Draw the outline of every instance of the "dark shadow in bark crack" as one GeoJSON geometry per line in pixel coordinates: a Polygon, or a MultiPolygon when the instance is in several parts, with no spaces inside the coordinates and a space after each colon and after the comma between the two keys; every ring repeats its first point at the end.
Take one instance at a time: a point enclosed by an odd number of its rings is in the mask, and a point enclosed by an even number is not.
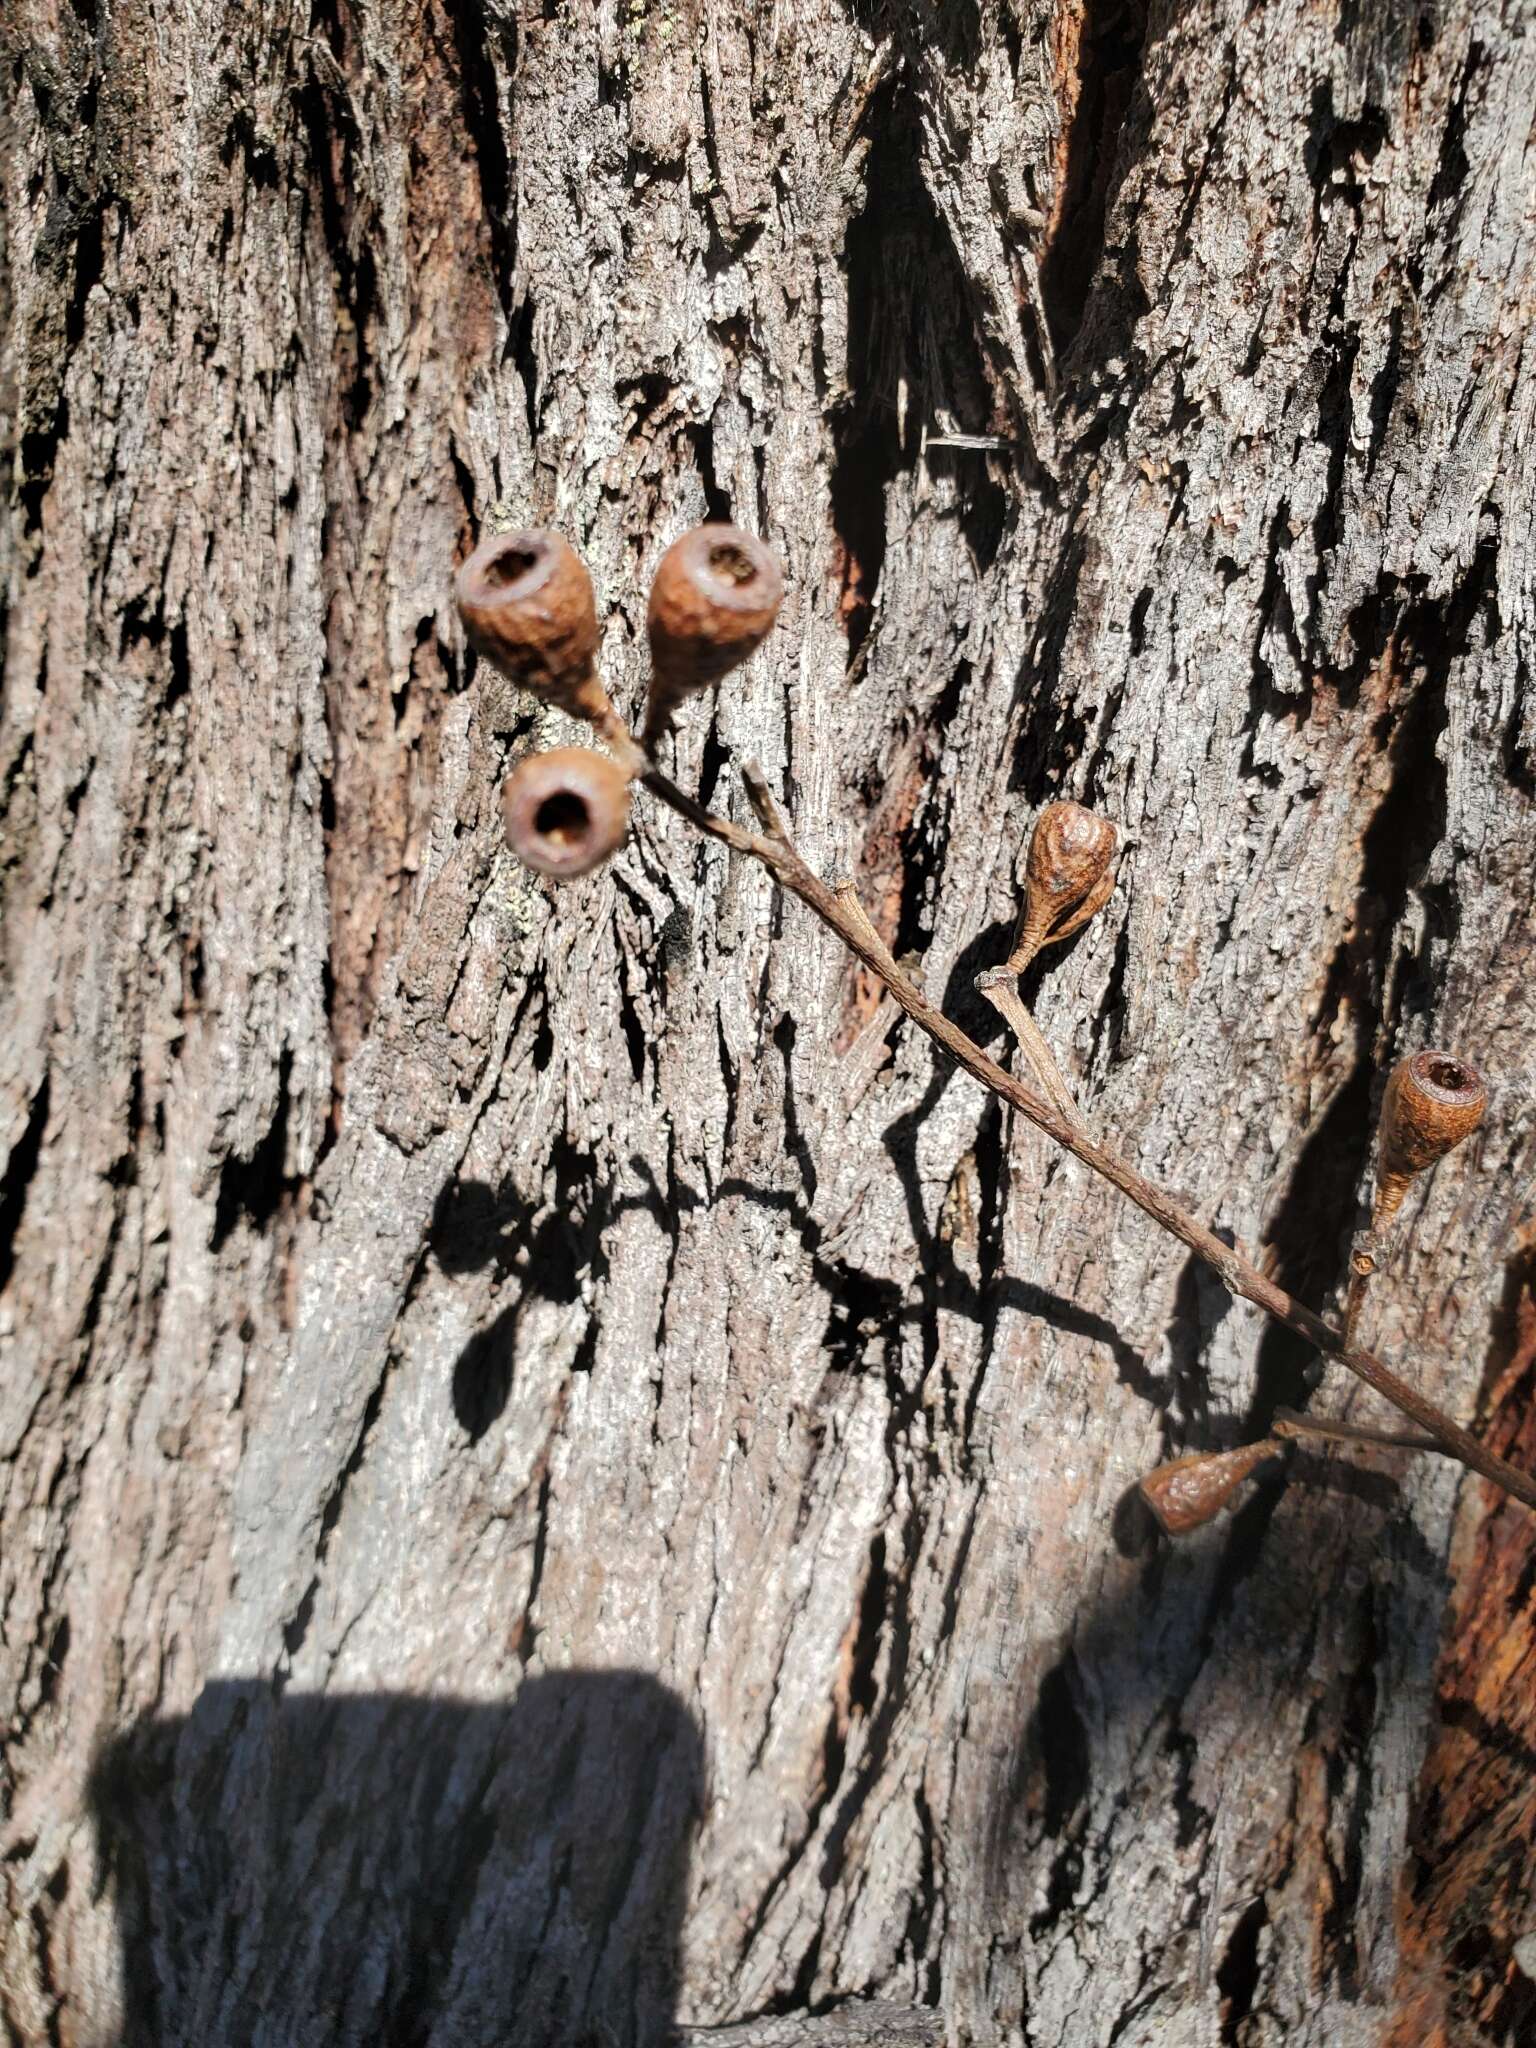
{"type": "MultiPolygon", "coordinates": [[[[573,1305],[586,1282],[607,1273],[599,1235],[630,1210],[643,1209],[672,1234],[680,1216],[710,1202],[744,1201],[781,1215],[795,1234],[830,1305],[825,1342],[831,1366],[844,1372],[877,1368],[868,1355],[904,1326],[934,1331],[939,1310],[987,1325],[1009,1308],[1106,1348],[1119,1382],[1158,1409],[1166,1409],[1175,1390],[1171,1377],[1155,1373],[1108,1319],[1037,1283],[986,1270],[979,1283],[958,1264],[953,1247],[927,1224],[912,1150],[917,1129],[947,1085],[951,1069],[940,1067],[917,1108],[894,1123],[885,1138],[905,1190],[918,1250],[910,1286],[823,1255],[824,1228],[811,1209],[816,1177],[810,1150],[786,1098],[786,1151],[800,1185],[772,1186],[737,1175],[724,1178],[708,1197],[676,1180],[663,1190],[639,1154],[627,1163],[644,1190],[615,1197],[605,1190],[534,1219],[509,1196],[482,1182],[452,1180],[439,1198],[432,1227],[433,1256],[446,1273],[461,1274],[486,1269],[519,1282],[515,1298],[471,1337],[456,1360],[451,1390],[456,1420],[475,1443],[501,1418],[513,1393],[519,1325],[530,1301],[573,1305]]],[[[951,977],[951,1003],[959,974],[972,972],[968,957],[951,977]]]]}
{"type": "MultiPolygon", "coordinates": [[[[925,179],[919,101],[898,67],[875,89],[859,121],[868,144],[862,208],[849,225],[845,243],[847,307],[845,360],[826,367],[843,391],[831,413],[837,451],[829,486],[839,584],[838,611],[847,633],[851,666],[871,629],[888,547],[887,498],[891,483],[921,460],[924,430],[946,415],[961,432],[987,434],[994,425],[995,395],[978,334],[972,292],[953,241],[925,179]]],[[[991,565],[1008,511],[1004,487],[973,459],[954,466],[940,455],[933,475],[951,478],[957,516],[980,565],[991,565]]],[[[953,0],[943,12],[953,31],[960,9],[953,0]]]]}
{"type": "Polygon", "coordinates": [[[186,1717],[145,1722],[106,1748],[93,1774],[92,1801],[119,1918],[127,2010],[120,2048],[285,2048],[370,2039],[405,2048],[452,2040],[514,2040],[520,2048],[656,2048],[672,2036],[679,1938],[691,1841],[703,1803],[702,1739],[693,1717],[670,1690],[640,1671],[575,1671],[527,1680],[509,1701],[484,1704],[396,1695],[275,1695],[263,1681],[214,1681],[186,1717]]]}
{"type": "Polygon", "coordinates": [[[1004,1275],[978,1284],[957,1265],[951,1245],[929,1233],[928,1249],[918,1263],[916,1290],[902,1288],[893,1280],[823,1258],[815,1251],[822,1231],[800,1198],[783,1189],[766,1189],[743,1180],[723,1182],[717,1193],[787,1214],[809,1254],[814,1275],[833,1300],[826,1341],[842,1370],[856,1370],[860,1361],[853,1354],[865,1342],[903,1325],[929,1321],[939,1309],[979,1323],[990,1321],[1001,1308],[1012,1308],[1062,1331],[1102,1345],[1112,1354],[1118,1380],[1157,1404],[1167,1400],[1168,1384],[1148,1372],[1144,1357],[1128,1344],[1110,1320],[1041,1285],[1004,1275]]]}

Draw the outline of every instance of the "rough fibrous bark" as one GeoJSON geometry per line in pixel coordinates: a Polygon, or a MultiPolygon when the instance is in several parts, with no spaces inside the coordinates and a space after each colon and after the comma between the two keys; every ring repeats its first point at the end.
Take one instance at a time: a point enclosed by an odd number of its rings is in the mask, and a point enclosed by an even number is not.
{"type": "MultiPolygon", "coordinates": [[[[1530,1892],[1533,1519],[1440,1459],[1313,1448],[1259,1478],[1239,1512],[1171,1548],[1136,1518],[1134,1481],[1163,1457],[1245,1441],[1310,1393],[1312,1362],[1109,1190],[952,1070],[769,878],[648,803],[612,867],[556,890],[504,853],[497,793],[518,755],[572,735],[468,655],[450,600],[453,566],[495,524],[553,523],[594,569],[610,689],[639,713],[647,582],[666,544],[703,515],[731,516],[771,542],[790,592],[771,643],[666,743],[678,781],[739,812],[738,757],[758,757],[820,873],[853,872],[883,938],[978,1039],[1008,1043],[971,980],[1006,955],[1030,819],[1056,794],[1104,811],[1127,838],[1110,906],[1024,984],[1091,1125],[1319,1308],[1338,1302],[1386,1065],[1423,1043],[1476,1058],[1493,1094],[1485,1129],[1408,1197],[1406,1250],[1372,1283],[1364,1340],[1530,1467],[1536,432],[1536,222],[1528,154],[1536,39],[1521,0],[1436,4],[724,0],[314,0],[18,0],[0,32],[0,437],[5,447],[0,1286],[0,2020],[17,2042],[615,2043],[751,2022],[741,2041],[949,2038],[1018,2048],[1513,2044],[1536,2015],[1530,1892]]],[[[1369,1396],[1327,1377],[1315,1406],[1378,1420],[1369,1396]]]]}

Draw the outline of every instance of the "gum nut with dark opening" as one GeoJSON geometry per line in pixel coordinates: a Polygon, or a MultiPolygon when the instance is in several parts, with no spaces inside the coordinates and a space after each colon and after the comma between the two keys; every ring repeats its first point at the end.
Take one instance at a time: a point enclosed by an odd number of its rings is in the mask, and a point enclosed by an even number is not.
{"type": "Polygon", "coordinates": [[[599,638],[591,579],[580,557],[562,537],[548,530],[531,528],[484,538],[457,574],[456,597],[466,633],[479,653],[519,684],[578,716],[592,717],[606,701],[593,669],[599,638]]]}
{"type": "Polygon", "coordinates": [[[1377,1162],[1378,1220],[1387,1221],[1399,1208],[1410,1181],[1463,1141],[1481,1124],[1487,1108],[1487,1087],[1481,1074],[1470,1062],[1443,1051],[1427,1049],[1408,1056],[1393,1068],[1384,1091],[1377,1162]]]}
{"type": "Polygon", "coordinates": [[[783,575],[772,553],[758,538],[733,525],[711,522],[688,531],[667,550],[657,571],[649,599],[648,629],[655,675],[669,693],[684,693],[717,681],[751,654],[771,630],[784,594],[783,575]]]}
{"type": "Polygon", "coordinates": [[[503,817],[507,845],[526,866],[561,880],[583,874],[610,858],[626,838],[629,816],[631,780],[616,762],[587,748],[572,747],[526,756],[511,773],[503,789],[503,817]]]}

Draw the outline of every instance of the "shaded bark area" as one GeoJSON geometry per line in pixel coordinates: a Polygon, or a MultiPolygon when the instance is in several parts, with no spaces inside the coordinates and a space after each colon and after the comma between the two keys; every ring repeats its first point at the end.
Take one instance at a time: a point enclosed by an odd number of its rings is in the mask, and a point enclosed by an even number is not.
{"type": "Polygon", "coordinates": [[[979,1040],[1000,1043],[971,977],[1003,956],[1033,811],[1059,793],[1104,809],[1128,835],[1111,908],[1026,985],[1091,1122],[1320,1308],[1339,1294],[1381,1072],[1423,1042],[1476,1057],[1494,1089],[1486,1130],[1410,1198],[1411,1248],[1374,1286],[1366,1338],[1528,1464],[1530,1359],[1530,1218],[1536,737],[1531,576],[1536,245],[1525,159],[1536,55],[1518,0],[1405,13],[1373,4],[627,4],[22,4],[1,31],[0,437],[5,445],[0,1373],[0,2018],[16,2041],[635,2041],[749,2020],[762,2041],[868,2036],[841,2000],[882,2001],[900,2035],[1028,2045],[1509,2043],[1529,2024],[1530,1529],[1439,1461],[1301,1454],[1180,1549],[1154,1544],[1127,1497],[1151,1463],[1260,1432],[1280,1402],[1369,1410],[1102,1188],[947,1069],[767,878],[648,810],[612,869],[555,892],[500,849],[496,793],[511,761],[569,730],[473,664],[450,608],[451,568],[479,530],[528,518],[559,525],[593,565],[613,694],[639,707],[648,576],[683,525],[728,513],[772,542],[791,591],[770,647],[671,743],[676,778],[734,810],[738,754],[761,760],[820,869],[856,873],[880,932],[979,1040]]]}

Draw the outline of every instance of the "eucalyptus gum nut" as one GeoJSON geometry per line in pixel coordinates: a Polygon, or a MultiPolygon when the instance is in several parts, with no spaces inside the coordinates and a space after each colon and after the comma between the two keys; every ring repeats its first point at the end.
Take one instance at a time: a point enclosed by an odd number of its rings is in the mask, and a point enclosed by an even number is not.
{"type": "Polygon", "coordinates": [[[468,638],[479,653],[525,689],[577,717],[599,722],[612,710],[594,667],[599,638],[591,579],[579,556],[561,536],[545,529],[526,529],[485,538],[462,566],[456,580],[456,599],[468,638]]]}
{"type": "Polygon", "coordinates": [[[1397,1213],[1411,1180],[1447,1154],[1481,1124],[1486,1110],[1488,1090],[1480,1074],[1467,1060],[1429,1048],[1407,1057],[1393,1069],[1385,1089],[1379,1128],[1376,1221],[1383,1221],[1397,1213]]]}
{"type": "Polygon", "coordinates": [[[1106,901],[1113,888],[1111,865],[1119,836],[1111,821],[1070,800],[1058,800],[1044,807],[1036,822],[1026,859],[1024,912],[1014,955],[1026,963],[1045,944],[1070,935],[1106,901]]]}
{"type": "Polygon", "coordinates": [[[502,796],[506,844],[527,867],[561,880],[586,873],[609,858],[623,842],[628,829],[631,782],[616,762],[587,748],[570,747],[524,757],[507,779],[502,796]]]}
{"type": "Polygon", "coordinates": [[[650,593],[647,622],[654,674],[647,708],[646,735],[651,739],[664,730],[677,704],[688,695],[712,685],[750,656],[771,631],[783,597],[783,577],[776,559],[761,541],[736,526],[711,523],[691,529],[668,549],[659,566],[650,593]]]}
{"type": "Polygon", "coordinates": [[[1157,1467],[1139,1482],[1140,1493],[1166,1534],[1179,1535],[1208,1523],[1223,1509],[1259,1465],[1285,1448],[1275,1440],[1267,1440],[1223,1453],[1192,1453],[1157,1467]]]}

